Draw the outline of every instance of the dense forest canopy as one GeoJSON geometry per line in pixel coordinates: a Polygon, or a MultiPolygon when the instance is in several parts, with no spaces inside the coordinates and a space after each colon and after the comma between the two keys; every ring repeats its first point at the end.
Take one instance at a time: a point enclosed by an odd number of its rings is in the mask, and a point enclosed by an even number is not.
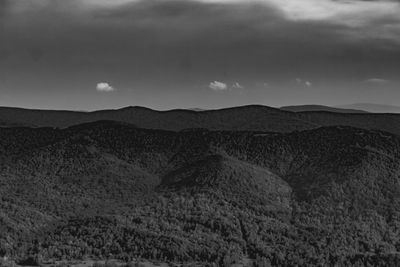
{"type": "Polygon", "coordinates": [[[0,253],[21,262],[31,258],[38,261],[51,258],[74,259],[87,257],[116,258],[128,261],[137,257],[176,262],[200,262],[222,266],[228,266],[245,258],[251,258],[256,266],[280,265],[284,266],[305,265],[355,265],[392,266],[399,264],[400,196],[399,177],[400,137],[389,133],[340,126],[285,133],[257,131],[212,131],[204,129],[192,129],[176,132],[159,130],[141,129],[129,124],[107,121],[100,121],[63,129],[43,128],[0,128],[0,222],[0,253]]]}

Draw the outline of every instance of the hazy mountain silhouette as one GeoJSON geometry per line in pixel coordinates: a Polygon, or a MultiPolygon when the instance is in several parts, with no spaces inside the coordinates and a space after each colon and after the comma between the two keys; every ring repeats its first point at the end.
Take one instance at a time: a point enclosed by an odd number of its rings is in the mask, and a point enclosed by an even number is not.
{"type": "Polygon", "coordinates": [[[99,121],[62,129],[44,128],[0,128],[0,253],[22,260],[30,258],[40,260],[61,258],[74,259],[86,257],[119,258],[127,261],[135,257],[177,262],[191,262],[214,263],[218,266],[228,266],[244,258],[250,258],[257,267],[269,264],[282,266],[305,265],[351,265],[396,266],[399,262],[399,243],[396,232],[400,221],[400,137],[386,132],[339,126],[284,133],[253,131],[212,131],[204,129],[194,129],[177,132],[161,130],[142,129],[130,124],[107,121],[99,121]]]}
{"type": "Polygon", "coordinates": [[[0,114],[3,126],[54,127],[65,128],[73,125],[101,120],[110,120],[133,124],[140,128],[157,129],[177,131],[190,128],[206,128],[210,130],[226,130],[230,131],[245,130],[257,131],[288,132],[299,130],[315,129],[324,126],[337,126],[342,125],[360,128],[382,130],[400,135],[400,114],[345,113],[321,111],[291,112],[264,106],[253,105],[215,110],[209,110],[200,112],[185,110],[157,111],[141,107],[129,107],[121,109],[90,112],[57,111],[45,110],[34,110],[10,108],[0,108],[0,114]]]}
{"type": "Polygon", "coordinates": [[[400,113],[400,108],[399,106],[387,105],[380,104],[364,103],[357,103],[353,104],[337,106],[337,108],[352,109],[359,109],[367,111],[373,113],[400,113]]]}
{"type": "Polygon", "coordinates": [[[8,119],[3,123],[41,127],[58,127],[63,128],[78,124],[102,120],[111,120],[130,123],[142,128],[173,130],[180,130],[188,128],[204,128],[222,130],[263,130],[288,131],[306,129],[314,126],[312,124],[297,118],[292,114],[273,108],[262,106],[244,106],[240,107],[198,112],[189,110],[156,111],[151,109],[140,107],[128,107],[116,110],[104,110],[92,112],[55,111],[47,110],[35,110],[8,108],[0,108],[0,117],[8,119]],[[282,123],[283,120],[288,123],[282,123]]]}
{"type": "Polygon", "coordinates": [[[319,105],[295,105],[293,106],[284,106],[280,108],[280,109],[288,111],[297,112],[316,111],[323,111],[341,113],[367,113],[366,111],[357,109],[339,108],[327,106],[319,105]]]}
{"type": "Polygon", "coordinates": [[[196,108],[192,108],[188,109],[188,110],[200,112],[202,111],[206,111],[208,109],[196,108]]]}

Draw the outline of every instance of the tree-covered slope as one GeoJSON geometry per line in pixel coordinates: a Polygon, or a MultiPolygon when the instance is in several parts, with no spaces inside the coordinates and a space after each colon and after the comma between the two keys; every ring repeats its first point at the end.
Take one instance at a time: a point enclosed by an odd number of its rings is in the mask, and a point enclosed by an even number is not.
{"type": "Polygon", "coordinates": [[[210,131],[202,128],[178,132],[142,129],[126,124],[103,121],[63,129],[41,128],[0,128],[0,223],[0,253],[22,260],[32,258],[38,260],[52,258],[112,257],[128,260],[135,257],[181,262],[199,262],[221,266],[227,266],[243,258],[250,258],[256,266],[275,265],[287,266],[302,265],[352,265],[397,266],[400,246],[399,187],[400,137],[386,132],[366,130],[348,127],[329,127],[289,133],[210,131]]]}

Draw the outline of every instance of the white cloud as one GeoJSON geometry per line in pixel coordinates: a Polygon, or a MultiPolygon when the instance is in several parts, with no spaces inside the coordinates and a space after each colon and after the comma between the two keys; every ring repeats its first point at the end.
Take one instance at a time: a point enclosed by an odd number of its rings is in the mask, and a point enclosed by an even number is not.
{"type": "Polygon", "coordinates": [[[228,89],[228,88],[227,84],[222,82],[216,81],[212,82],[210,82],[209,87],[211,89],[215,91],[224,91],[228,89]]]}
{"type": "Polygon", "coordinates": [[[270,83],[266,82],[257,82],[254,84],[258,87],[263,87],[268,88],[272,85],[270,83]]]}
{"type": "Polygon", "coordinates": [[[334,20],[340,23],[347,23],[351,24],[355,23],[359,23],[366,20],[375,18],[384,17],[388,15],[398,15],[400,4],[393,1],[367,1],[351,0],[343,1],[321,0],[287,0],[283,1],[279,0],[265,0],[264,2],[271,3],[284,12],[287,18],[293,20],[334,20]],[[346,19],[345,21],[341,21],[340,19],[346,19]]]}
{"type": "Polygon", "coordinates": [[[296,78],[296,80],[297,84],[298,84],[305,87],[312,87],[312,85],[313,85],[311,81],[303,80],[299,78],[296,78]]]}
{"type": "Polygon", "coordinates": [[[239,82],[235,82],[232,86],[232,88],[237,89],[244,89],[244,85],[243,87],[239,82]]]}
{"type": "MultiPolygon", "coordinates": [[[[400,9],[400,5],[397,1],[389,0],[371,1],[349,0],[338,1],[336,0],[255,0],[251,1],[237,0],[199,0],[197,1],[208,3],[235,3],[252,2],[264,4],[272,6],[281,11],[288,19],[295,20],[317,20],[336,19],[345,17],[348,19],[355,19],[357,20],[373,18],[383,18],[388,15],[398,16],[400,9]]],[[[345,22],[339,20],[337,22],[345,22]]]]}
{"type": "Polygon", "coordinates": [[[370,79],[369,79],[362,81],[366,83],[379,84],[385,84],[389,82],[388,80],[379,78],[372,78],[370,79]]]}
{"type": "Polygon", "coordinates": [[[100,92],[110,92],[115,91],[115,88],[110,85],[111,84],[104,82],[100,82],[102,83],[98,83],[96,87],[96,90],[100,92]]]}
{"type": "Polygon", "coordinates": [[[79,0],[83,3],[89,5],[101,6],[108,7],[113,7],[117,6],[131,3],[136,2],[140,2],[137,0],[79,0]]]}

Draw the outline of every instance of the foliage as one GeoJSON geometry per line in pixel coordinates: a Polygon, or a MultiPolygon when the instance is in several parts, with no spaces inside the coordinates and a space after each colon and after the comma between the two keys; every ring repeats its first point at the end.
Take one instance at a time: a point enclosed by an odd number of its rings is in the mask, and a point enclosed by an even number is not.
{"type": "Polygon", "coordinates": [[[210,131],[202,129],[175,132],[139,129],[129,125],[110,122],[99,122],[72,127],[64,130],[47,128],[20,128],[0,129],[0,257],[5,255],[20,262],[32,259],[39,263],[47,259],[80,259],[90,257],[106,259],[114,258],[129,262],[137,258],[153,259],[168,262],[198,262],[211,266],[229,266],[249,257],[256,266],[400,266],[400,185],[399,181],[400,137],[385,132],[364,130],[348,127],[330,127],[307,131],[288,133],[210,131]]]}

